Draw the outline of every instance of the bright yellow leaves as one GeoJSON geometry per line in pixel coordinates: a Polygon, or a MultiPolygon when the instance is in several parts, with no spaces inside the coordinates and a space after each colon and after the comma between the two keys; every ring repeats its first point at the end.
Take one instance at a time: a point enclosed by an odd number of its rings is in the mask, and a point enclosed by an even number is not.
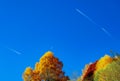
{"type": "Polygon", "coordinates": [[[24,81],[37,81],[41,80],[39,73],[33,70],[29,67],[27,67],[23,75],[23,77],[24,81]]]}
{"type": "Polygon", "coordinates": [[[25,74],[28,75],[32,73],[32,70],[29,66],[27,69],[26,67],[25,74]]]}
{"type": "Polygon", "coordinates": [[[32,69],[29,67],[27,68],[26,69],[23,76],[25,77],[23,78],[24,80],[25,81],[32,79],[28,77],[32,75],[32,69]]]}
{"type": "Polygon", "coordinates": [[[94,75],[94,81],[120,81],[120,63],[119,56],[116,56],[112,58],[112,63],[110,59],[109,60],[110,64],[109,62],[105,67],[105,68],[98,70],[94,75]]]}
{"type": "Polygon", "coordinates": [[[52,81],[66,81],[70,79],[66,76],[64,76],[64,72],[62,70],[63,65],[62,62],[59,61],[58,58],[54,57],[53,53],[49,51],[45,53],[40,59],[40,61],[35,64],[35,68],[33,71],[30,67],[26,68],[26,69],[23,75],[23,77],[24,81],[42,81],[40,80],[49,81],[47,80],[52,81]]]}
{"type": "Polygon", "coordinates": [[[45,53],[40,59],[47,57],[50,57],[48,58],[53,57],[53,53],[50,51],[49,51],[45,53]]]}
{"type": "MultiPolygon", "coordinates": [[[[93,80],[94,78],[94,74],[95,76],[97,72],[106,68],[108,65],[109,64],[112,62],[113,62],[113,58],[109,57],[111,56],[106,55],[97,61],[91,64],[87,65],[87,67],[85,67],[84,71],[83,69],[83,73],[81,77],[80,76],[80,80],[77,81],[95,81],[93,80]]],[[[105,80],[101,80],[99,81],[103,81],[105,80]]]]}
{"type": "Polygon", "coordinates": [[[95,69],[96,68],[95,72],[96,72],[101,69],[105,69],[107,65],[113,61],[113,58],[109,57],[111,56],[106,55],[99,60],[98,61],[96,64],[96,65],[95,69]]]}

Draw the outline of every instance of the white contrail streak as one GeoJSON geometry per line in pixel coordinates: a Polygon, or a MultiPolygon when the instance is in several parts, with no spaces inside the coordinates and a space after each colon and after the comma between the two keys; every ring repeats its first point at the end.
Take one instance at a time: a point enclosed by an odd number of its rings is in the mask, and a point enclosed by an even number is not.
{"type": "Polygon", "coordinates": [[[105,28],[101,28],[101,30],[103,30],[110,38],[111,36],[111,35],[105,28]]]}
{"type": "Polygon", "coordinates": [[[91,22],[97,25],[91,18],[78,9],[76,9],[76,11],[86,18],[91,22]]]}
{"type": "Polygon", "coordinates": [[[10,48],[7,47],[7,49],[17,54],[18,55],[20,55],[23,54],[18,51],[14,49],[10,48]]]}
{"type": "Polygon", "coordinates": [[[75,10],[79,13],[91,22],[97,26],[100,27],[100,29],[110,37],[111,37],[111,34],[104,28],[103,27],[101,28],[101,26],[94,21],[88,16],[84,13],[78,9],[75,10]]]}

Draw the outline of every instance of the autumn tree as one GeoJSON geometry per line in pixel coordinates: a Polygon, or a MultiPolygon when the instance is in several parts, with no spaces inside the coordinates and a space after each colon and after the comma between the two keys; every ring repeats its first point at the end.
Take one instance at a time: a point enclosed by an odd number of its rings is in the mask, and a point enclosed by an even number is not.
{"type": "Polygon", "coordinates": [[[81,75],[77,80],[78,81],[93,81],[93,76],[95,69],[95,68],[97,61],[95,63],[91,63],[86,65],[85,68],[82,73],[82,77],[81,75]]]}
{"type": "Polygon", "coordinates": [[[116,56],[114,57],[112,62],[105,67],[107,68],[102,69],[97,72],[96,73],[94,77],[94,81],[120,81],[120,56],[116,56]]]}
{"type": "Polygon", "coordinates": [[[66,81],[70,79],[66,76],[65,76],[63,71],[62,70],[63,65],[62,62],[60,62],[58,58],[54,57],[53,53],[49,51],[45,53],[40,59],[40,61],[35,64],[35,68],[33,69],[32,69],[29,67],[28,66],[23,74],[23,77],[24,81],[66,81]]]}
{"type": "Polygon", "coordinates": [[[116,59],[115,59],[109,56],[110,55],[105,55],[105,56],[101,58],[95,62],[91,64],[86,65],[85,70],[84,68],[83,73],[81,77],[77,79],[79,80],[77,81],[110,81],[112,80],[108,80],[104,79],[109,76],[107,74],[109,74],[110,75],[107,71],[108,70],[111,70],[109,69],[108,68],[111,68],[107,66],[110,66],[108,65],[113,63],[113,60],[118,60],[116,59]],[[102,70],[106,69],[107,68],[107,70],[106,71],[108,73],[102,73],[105,72],[102,70]],[[106,77],[104,76],[106,75],[106,77]]]}

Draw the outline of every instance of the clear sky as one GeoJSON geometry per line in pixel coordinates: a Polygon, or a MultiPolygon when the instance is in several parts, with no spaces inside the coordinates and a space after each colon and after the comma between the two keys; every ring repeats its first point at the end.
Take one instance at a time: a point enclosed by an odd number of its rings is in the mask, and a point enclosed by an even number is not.
{"type": "Polygon", "coordinates": [[[104,55],[105,53],[110,54],[111,49],[116,52],[120,53],[120,1],[118,0],[0,0],[0,71],[0,80],[3,81],[22,81],[22,74],[27,66],[31,66],[33,68],[35,64],[44,53],[49,50],[54,52],[54,55],[60,59],[64,64],[63,70],[65,71],[66,75],[71,75],[72,73],[73,72],[78,71],[79,73],[83,72],[81,71],[84,67],[84,65],[95,61],[104,55]]]}

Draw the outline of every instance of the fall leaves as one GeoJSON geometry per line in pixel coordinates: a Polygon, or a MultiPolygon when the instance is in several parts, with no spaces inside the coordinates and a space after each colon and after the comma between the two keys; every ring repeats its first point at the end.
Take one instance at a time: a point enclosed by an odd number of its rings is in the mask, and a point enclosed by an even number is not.
{"type": "Polygon", "coordinates": [[[23,75],[23,77],[24,81],[43,81],[41,80],[48,81],[66,81],[70,79],[66,76],[64,76],[64,72],[62,70],[63,65],[62,62],[59,61],[58,58],[54,57],[53,53],[49,51],[45,53],[40,59],[40,61],[35,64],[35,69],[33,70],[29,67],[27,67],[23,75]]]}
{"type": "MultiPolygon", "coordinates": [[[[69,80],[69,77],[64,75],[64,72],[62,70],[63,65],[61,61],[59,61],[59,59],[55,57],[54,56],[52,52],[49,51],[47,52],[41,57],[39,62],[36,62],[35,67],[34,69],[33,69],[29,67],[27,67],[23,74],[23,77],[24,81],[71,81],[73,80],[69,80]]],[[[86,65],[84,70],[83,71],[82,75],[76,80],[79,81],[120,81],[120,56],[110,57],[109,55],[105,55],[105,56],[101,58],[93,63],[89,64],[86,65]]]]}
{"type": "Polygon", "coordinates": [[[119,56],[111,57],[109,55],[105,55],[105,56],[101,58],[95,62],[91,64],[86,65],[85,70],[84,68],[83,73],[81,77],[77,79],[79,80],[77,81],[120,81],[120,57],[119,56]]]}
{"type": "Polygon", "coordinates": [[[96,68],[95,72],[99,71],[98,70],[106,68],[107,65],[113,61],[113,60],[110,56],[106,55],[99,60],[98,61],[96,64],[95,68],[96,68]]]}

